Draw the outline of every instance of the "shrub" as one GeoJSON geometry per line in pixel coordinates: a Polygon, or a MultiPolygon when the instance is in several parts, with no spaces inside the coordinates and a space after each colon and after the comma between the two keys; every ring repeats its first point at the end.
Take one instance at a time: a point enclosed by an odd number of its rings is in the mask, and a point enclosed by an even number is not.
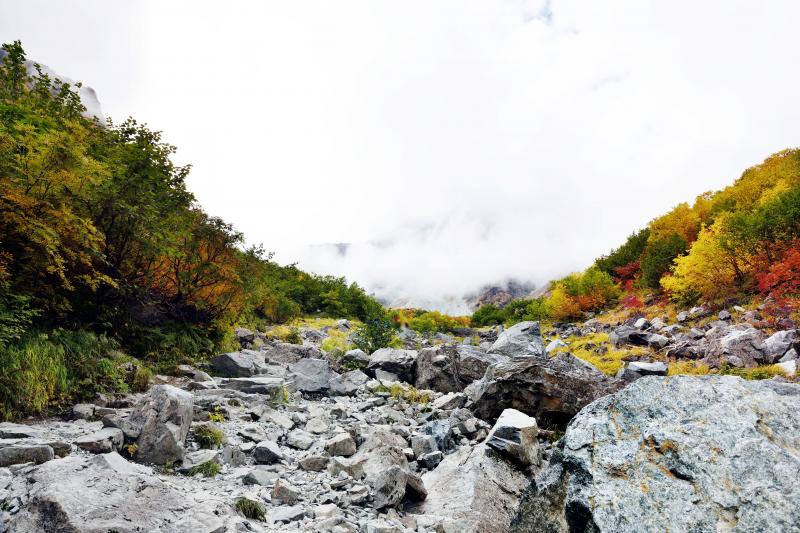
{"type": "Polygon", "coordinates": [[[484,304],[474,312],[471,318],[471,325],[475,327],[479,327],[503,324],[506,320],[507,317],[503,310],[492,304],[484,304]]]}
{"type": "Polygon", "coordinates": [[[656,239],[652,239],[648,244],[641,261],[641,267],[642,277],[641,282],[645,287],[656,289],[660,288],[660,282],[663,275],[669,272],[675,259],[685,253],[688,247],[687,241],[680,235],[674,233],[668,236],[656,239]]]}
{"type": "Polygon", "coordinates": [[[409,327],[418,332],[430,334],[439,332],[444,333],[452,333],[459,328],[467,327],[469,324],[469,318],[465,317],[452,317],[436,311],[429,311],[421,314],[413,318],[409,321],[409,327]]]}
{"type": "Polygon", "coordinates": [[[208,461],[197,465],[189,470],[188,475],[192,476],[200,474],[204,477],[208,478],[216,476],[220,471],[220,466],[217,462],[213,461],[208,461]]]}
{"type": "Polygon", "coordinates": [[[203,424],[196,427],[193,432],[194,440],[204,449],[214,449],[219,447],[222,443],[224,439],[224,433],[219,429],[210,424],[203,424]]]}
{"type": "Polygon", "coordinates": [[[391,320],[382,312],[374,314],[369,318],[364,321],[363,325],[356,329],[353,340],[354,345],[369,355],[379,349],[388,347],[394,338],[394,330],[391,320]]]}
{"type": "Polygon", "coordinates": [[[353,344],[348,339],[348,334],[347,334],[336,329],[329,329],[327,333],[329,336],[321,343],[321,349],[334,357],[338,358],[352,348],[353,344]]]}
{"type": "Polygon", "coordinates": [[[265,512],[263,507],[258,502],[242,497],[237,500],[235,504],[235,509],[248,519],[252,519],[260,521],[264,521],[265,517],[265,512]]]}

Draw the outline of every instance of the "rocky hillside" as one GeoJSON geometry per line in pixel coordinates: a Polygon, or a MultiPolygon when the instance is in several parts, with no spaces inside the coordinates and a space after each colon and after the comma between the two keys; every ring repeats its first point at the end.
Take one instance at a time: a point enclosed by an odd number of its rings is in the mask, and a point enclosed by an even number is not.
{"type": "Polygon", "coordinates": [[[795,330],[782,330],[766,338],[737,312],[709,318],[704,309],[693,309],[671,324],[659,317],[630,324],[605,324],[596,319],[583,324],[563,324],[542,336],[538,322],[467,331],[462,338],[439,334],[427,337],[406,330],[403,348],[382,348],[369,355],[360,350],[323,350],[327,340],[353,334],[348,320],[299,330],[302,344],[290,344],[263,333],[238,328],[239,351],[216,355],[204,369],[183,365],[170,375],[157,375],[146,393],[113,397],[98,395],[92,403],[75,404],[67,418],[0,424],[0,531],[157,531],[196,532],[253,531],[405,532],[600,531],[729,531],[797,531],[800,523],[800,410],[800,385],[793,382],[800,338],[795,330]],[[750,381],[730,373],[758,362],[781,364],[773,379],[750,381]],[[587,362],[587,350],[602,360],[614,350],[628,352],[614,376],[587,362]],[[700,358],[710,374],[668,376],[681,364],[700,358]],[[591,340],[608,331],[610,348],[591,340]]]}

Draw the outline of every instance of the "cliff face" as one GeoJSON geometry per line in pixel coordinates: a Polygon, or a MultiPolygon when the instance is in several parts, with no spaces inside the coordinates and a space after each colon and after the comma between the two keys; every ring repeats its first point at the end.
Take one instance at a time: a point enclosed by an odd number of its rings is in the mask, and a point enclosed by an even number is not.
{"type": "Polygon", "coordinates": [[[516,299],[527,298],[531,297],[536,288],[535,285],[529,282],[522,282],[511,279],[500,285],[487,285],[474,294],[467,295],[465,299],[469,307],[474,310],[485,304],[492,304],[501,308],[516,299]]]}
{"type": "MultiPolygon", "coordinates": [[[[78,90],[82,102],[86,109],[84,115],[88,118],[96,117],[100,122],[106,121],[101,106],[94,89],[84,85],[78,90]]],[[[72,85],[76,83],[73,79],[69,78],[58,73],[48,66],[40,63],[39,65],[43,72],[53,78],[72,85]]],[[[36,62],[31,60],[26,60],[26,67],[29,75],[35,74],[36,71],[35,66],[36,62]]],[[[7,54],[4,50],[0,50],[0,64],[2,63],[7,54]]]]}

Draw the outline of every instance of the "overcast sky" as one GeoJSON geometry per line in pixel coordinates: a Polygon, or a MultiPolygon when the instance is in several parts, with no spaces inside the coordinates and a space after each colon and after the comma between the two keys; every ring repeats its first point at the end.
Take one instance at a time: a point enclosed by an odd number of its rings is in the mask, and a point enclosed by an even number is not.
{"type": "Polygon", "coordinates": [[[731,183],[744,169],[780,149],[800,145],[800,2],[792,1],[474,1],[273,1],[269,2],[0,0],[0,40],[21,39],[30,57],[95,88],[105,113],[118,121],[131,115],[165,133],[165,139],[179,147],[178,161],[194,164],[188,184],[206,210],[235,224],[252,243],[263,243],[282,262],[300,261],[304,267],[320,273],[344,274],[374,290],[434,306],[483,284],[511,277],[538,282],[585,266],[672,205],[731,183]],[[348,257],[338,258],[329,249],[312,244],[353,242],[348,257]]]}

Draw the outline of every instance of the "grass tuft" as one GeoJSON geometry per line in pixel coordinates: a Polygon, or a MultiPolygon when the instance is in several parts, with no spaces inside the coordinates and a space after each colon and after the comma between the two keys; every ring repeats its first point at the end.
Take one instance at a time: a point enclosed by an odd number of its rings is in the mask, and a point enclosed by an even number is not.
{"type": "Polygon", "coordinates": [[[189,470],[188,475],[192,476],[200,474],[204,477],[208,478],[216,476],[220,471],[220,466],[217,462],[213,461],[207,461],[196,466],[189,470]]]}
{"type": "Polygon", "coordinates": [[[248,519],[252,519],[260,521],[264,521],[265,517],[265,512],[263,507],[257,502],[244,497],[237,499],[235,506],[236,510],[248,519]]]}
{"type": "Polygon", "coordinates": [[[224,433],[219,429],[209,424],[204,424],[197,427],[193,432],[195,441],[204,449],[211,449],[218,448],[222,443],[224,439],[224,433]]]}

